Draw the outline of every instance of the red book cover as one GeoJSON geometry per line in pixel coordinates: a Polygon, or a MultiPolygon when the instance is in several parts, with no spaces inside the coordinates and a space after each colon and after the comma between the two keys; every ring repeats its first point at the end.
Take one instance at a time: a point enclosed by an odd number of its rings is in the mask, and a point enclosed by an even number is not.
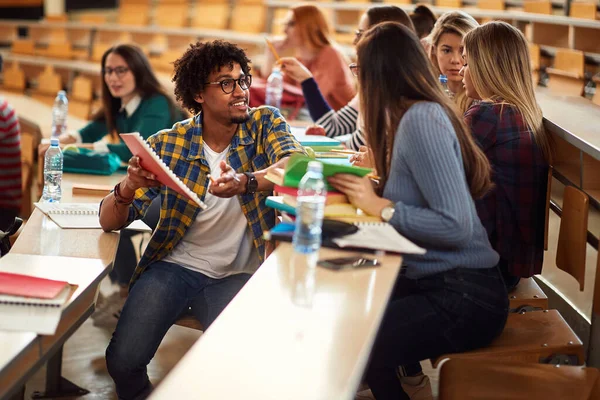
{"type": "Polygon", "coordinates": [[[58,281],[37,277],[12,273],[0,272],[0,294],[24,297],[46,299],[53,299],[63,290],[68,283],[63,281],[58,281]]]}
{"type": "Polygon", "coordinates": [[[138,157],[142,168],[153,173],[158,181],[188,198],[198,204],[203,210],[207,207],[200,199],[197,194],[191,191],[172,171],[158,156],[150,147],[147,142],[143,139],[139,133],[124,133],[120,135],[133,155],[138,157]]]}

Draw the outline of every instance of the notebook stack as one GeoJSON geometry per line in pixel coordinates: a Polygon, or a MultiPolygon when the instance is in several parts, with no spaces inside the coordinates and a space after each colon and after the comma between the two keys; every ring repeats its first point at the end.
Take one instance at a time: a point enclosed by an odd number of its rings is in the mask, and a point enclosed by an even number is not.
{"type": "MultiPolygon", "coordinates": [[[[266,201],[267,206],[271,207],[294,217],[297,203],[298,187],[301,180],[307,170],[308,162],[315,160],[297,153],[291,156],[285,169],[272,169],[265,177],[275,184],[274,192],[278,195],[268,197],[266,201]]],[[[378,221],[379,218],[366,215],[349,203],[347,196],[334,190],[327,182],[327,178],[338,173],[346,173],[356,175],[362,177],[371,173],[371,169],[364,168],[347,165],[342,165],[323,162],[323,173],[327,187],[327,195],[324,213],[324,218],[331,219],[342,220],[347,222],[364,221],[378,221]]]]}

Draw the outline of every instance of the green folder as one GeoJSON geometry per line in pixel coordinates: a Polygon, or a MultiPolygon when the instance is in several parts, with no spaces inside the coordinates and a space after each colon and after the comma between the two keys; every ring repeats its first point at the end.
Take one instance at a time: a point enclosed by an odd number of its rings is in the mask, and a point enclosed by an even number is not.
{"type": "MultiPolygon", "coordinates": [[[[283,186],[298,188],[300,181],[307,171],[308,162],[316,160],[295,152],[290,158],[285,169],[284,175],[283,186]]],[[[342,165],[334,163],[324,162],[319,160],[323,165],[323,175],[325,179],[338,173],[343,173],[350,174],[362,177],[372,172],[372,169],[348,165],[342,165]]],[[[328,190],[334,189],[325,181],[328,190]]]]}

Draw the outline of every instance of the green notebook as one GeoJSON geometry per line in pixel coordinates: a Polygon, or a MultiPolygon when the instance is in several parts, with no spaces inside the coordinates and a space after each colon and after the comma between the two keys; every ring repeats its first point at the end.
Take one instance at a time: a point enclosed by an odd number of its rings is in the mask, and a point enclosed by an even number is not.
{"type": "MultiPolygon", "coordinates": [[[[308,162],[315,160],[298,153],[291,156],[288,162],[284,173],[283,186],[297,188],[302,178],[307,170],[308,162]]],[[[358,167],[350,165],[343,165],[320,161],[323,165],[323,176],[326,178],[334,175],[337,173],[346,173],[362,177],[372,172],[372,170],[368,168],[358,167]]],[[[328,190],[332,190],[333,188],[326,182],[328,190]]]]}

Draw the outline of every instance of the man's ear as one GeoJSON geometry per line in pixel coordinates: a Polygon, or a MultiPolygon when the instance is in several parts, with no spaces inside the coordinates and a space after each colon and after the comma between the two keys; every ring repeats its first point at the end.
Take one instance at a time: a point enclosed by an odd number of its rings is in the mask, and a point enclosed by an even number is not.
{"type": "Polygon", "coordinates": [[[202,104],[204,101],[202,94],[203,93],[199,93],[195,95],[194,99],[197,103],[202,104]]]}

